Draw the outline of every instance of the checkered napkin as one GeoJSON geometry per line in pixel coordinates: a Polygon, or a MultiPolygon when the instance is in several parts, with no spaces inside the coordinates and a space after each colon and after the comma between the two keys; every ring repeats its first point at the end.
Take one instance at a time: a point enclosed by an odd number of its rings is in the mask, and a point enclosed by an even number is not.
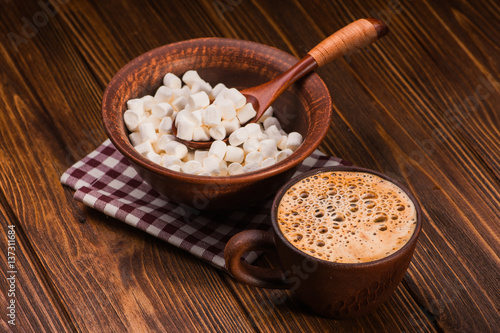
{"type": "MultiPolygon", "coordinates": [[[[246,229],[270,230],[269,216],[272,198],[247,210],[232,210],[221,212],[202,212],[181,204],[172,202],[152,189],[147,183],[143,181],[130,164],[108,139],[95,150],[69,168],[61,177],[61,182],[75,190],[74,198],[95,209],[183,249],[221,269],[225,270],[224,256],[223,252],[225,245],[234,234],[246,229]]],[[[295,175],[318,167],[333,166],[348,163],[340,159],[327,156],[317,150],[310,157],[306,158],[295,175]]],[[[256,255],[245,258],[249,261],[255,260],[256,255]]]]}

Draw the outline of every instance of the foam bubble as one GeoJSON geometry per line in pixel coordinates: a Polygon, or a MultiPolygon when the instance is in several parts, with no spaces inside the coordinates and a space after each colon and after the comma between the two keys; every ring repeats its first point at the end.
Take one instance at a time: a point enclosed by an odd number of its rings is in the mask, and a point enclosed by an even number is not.
{"type": "Polygon", "coordinates": [[[415,229],[416,213],[415,208],[409,197],[396,185],[377,176],[365,173],[348,171],[325,173],[308,177],[291,187],[283,197],[278,208],[278,220],[281,230],[290,243],[302,251],[320,259],[338,262],[366,262],[382,258],[400,249],[411,237],[415,229]]]}

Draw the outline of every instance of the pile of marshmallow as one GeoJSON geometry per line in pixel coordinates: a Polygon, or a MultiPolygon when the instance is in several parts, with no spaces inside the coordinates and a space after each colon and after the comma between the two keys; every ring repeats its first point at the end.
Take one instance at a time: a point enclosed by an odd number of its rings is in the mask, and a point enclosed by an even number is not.
{"type": "Polygon", "coordinates": [[[253,171],[273,165],[288,157],[299,147],[303,140],[302,135],[297,132],[286,133],[282,128],[277,118],[273,116],[273,107],[268,108],[257,123],[246,123],[256,115],[254,108],[236,88],[227,88],[222,82],[212,88],[210,84],[202,79],[196,71],[190,70],[183,75],[182,79],[171,73],[164,75],[163,84],[156,92],[154,96],[149,95],[127,101],[127,110],[123,115],[125,124],[130,132],[129,138],[136,150],[150,160],[171,170],[191,174],[210,176],[218,176],[235,175],[253,171]],[[193,141],[206,141],[213,140],[209,150],[191,149],[178,141],[172,132],[172,124],[176,126],[178,139],[193,141]],[[223,141],[228,134],[228,145],[223,141]]]}

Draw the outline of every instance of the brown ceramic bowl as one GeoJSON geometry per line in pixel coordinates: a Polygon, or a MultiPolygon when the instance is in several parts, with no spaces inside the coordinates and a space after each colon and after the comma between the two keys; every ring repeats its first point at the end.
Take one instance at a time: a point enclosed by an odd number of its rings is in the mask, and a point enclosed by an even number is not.
{"type": "Polygon", "coordinates": [[[412,258],[422,226],[422,210],[416,198],[401,184],[388,176],[376,171],[352,166],[334,166],[309,171],[296,177],[283,186],[275,196],[271,210],[272,231],[252,230],[245,230],[232,237],[225,247],[224,254],[227,269],[238,281],[257,287],[281,289],[291,289],[300,300],[317,314],[336,319],[343,319],[364,316],[374,311],[392,294],[403,278],[412,258]],[[278,214],[280,204],[289,189],[302,180],[326,172],[357,172],[375,175],[395,185],[406,194],[415,206],[415,229],[409,240],[397,251],[383,258],[359,263],[342,263],[320,259],[300,250],[288,241],[281,229],[278,214]],[[240,259],[249,251],[263,251],[269,254],[277,254],[279,268],[267,268],[254,266],[240,259]]]}
{"type": "Polygon", "coordinates": [[[247,206],[271,195],[291,177],[300,163],[318,147],[328,130],[332,115],[331,98],[327,87],[317,74],[311,73],[288,88],[274,103],[275,114],[286,132],[297,131],[303,135],[305,142],[287,159],[270,167],[253,172],[234,176],[214,177],[190,175],[172,171],[150,161],[135,150],[128,138],[129,133],[123,121],[123,114],[126,110],[126,100],[153,94],[162,83],[163,77],[168,71],[180,76],[189,69],[196,69],[201,77],[213,85],[222,82],[227,86],[241,89],[258,85],[270,80],[286,70],[298,61],[296,57],[275,48],[249,41],[219,38],[201,38],[166,45],[152,50],[134,59],[120,70],[113,78],[104,92],[102,104],[102,117],[107,134],[114,145],[130,162],[142,178],[157,191],[172,200],[201,210],[230,209],[241,206],[247,206]]]}

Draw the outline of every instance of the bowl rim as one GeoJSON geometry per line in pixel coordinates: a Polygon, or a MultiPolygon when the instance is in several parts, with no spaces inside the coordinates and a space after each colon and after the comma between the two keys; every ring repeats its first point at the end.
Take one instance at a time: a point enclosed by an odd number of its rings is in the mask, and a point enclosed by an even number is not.
{"type": "Polygon", "coordinates": [[[302,145],[292,154],[284,160],[269,167],[237,175],[219,176],[206,176],[194,175],[173,171],[151,161],[137,152],[128,139],[124,140],[114,135],[113,125],[107,116],[107,112],[114,112],[106,107],[112,103],[113,92],[119,87],[122,80],[136,68],[141,67],[141,63],[152,59],[166,53],[170,49],[185,45],[211,46],[220,47],[221,43],[231,47],[252,46],[256,49],[268,50],[279,55],[284,62],[296,63],[299,59],[289,53],[272,46],[252,41],[238,39],[217,37],[202,37],[174,42],[155,48],[140,55],[130,61],[117,72],[109,82],[103,94],[101,106],[101,116],[107,136],[119,152],[127,158],[132,164],[136,164],[150,172],[159,174],[169,177],[174,177],[181,181],[192,183],[201,183],[214,182],[218,184],[231,184],[262,180],[284,172],[299,165],[317,149],[328,132],[333,116],[333,112],[331,96],[327,86],[317,73],[313,71],[301,80],[314,80],[324,91],[328,118],[323,130],[316,143],[301,149],[302,145]]]}

